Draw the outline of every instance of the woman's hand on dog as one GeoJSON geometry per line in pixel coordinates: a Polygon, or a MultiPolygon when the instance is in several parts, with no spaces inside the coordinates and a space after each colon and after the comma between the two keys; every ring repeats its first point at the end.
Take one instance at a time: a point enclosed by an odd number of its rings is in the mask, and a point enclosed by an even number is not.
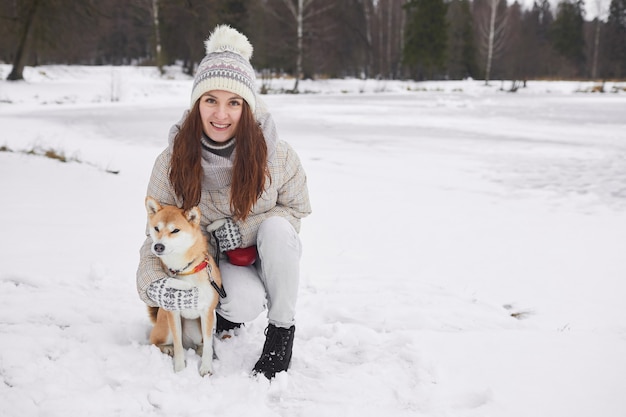
{"type": "Polygon", "coordinates": [[[174,278],[167,277],[155,281],[150,284],[147,290],[147,294],[150,299],[161,308],[171,311],[178,311],[188,309],[202,310],[207,309],[212,301],[212,293],[207,294],[201,291],[195,286],[185,281],[174,278]]]}

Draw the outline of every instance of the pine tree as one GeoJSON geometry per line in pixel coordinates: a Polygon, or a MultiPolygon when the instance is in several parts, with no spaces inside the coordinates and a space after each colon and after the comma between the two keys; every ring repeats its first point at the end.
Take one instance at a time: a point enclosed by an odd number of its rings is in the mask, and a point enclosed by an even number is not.
{"type": "Polygon", "coordinates": [[[434,77],[437,71],[441,71],[445,67],[447,40],[447,25],[446,18],[447,6],[443,0],[409,0],[404,7],[407,12],[407,17],[405,33],[405,42],[403,52],[403,63],[410,68],[414,76],[419,79],[430,78],[434,77]]]}
{"type": "Polygon", "coordinates": [[[626,0],[612,0],[610,5],[606,31],[606,48],[610,55],[608,59],[610,63],[610,75],[616,78],[622,78],[626,76],[626,0]]]}
{"type": "Polygon", "coordinates": [[[447,19],[449,23],[448,32],[448,59],[447,66],[448,74],[451,78],[456,79],[468,77],[477,77],[476,53],[476,49],[473,32],[472,19],[469,0],[453,0],[448,4],[447,19]]]}
{"type": "Polygon", "coordinates": [[[584,22],[583,14],[584,12],[584,2],[581,0],[563,0],[558,4],[557,11],[557,15],[552,28],[552,39],[553,45],[556,51],[573,65],[576,75],[580,75],[584,67],[585,59],[584,50],[585,46],[583,26],[584,22]]]}
{"type": "Polygon", "coordinates": [[[543,7],[540,3],[535,2],[532,9],[524,12],[522,19],[522,47],[520,52],[525,63],[525,77],[532,78],[549,75],[550,61],[549,57],[551,49],[548,33],[553,20],[548,1],[544,1],[543,7]]]}

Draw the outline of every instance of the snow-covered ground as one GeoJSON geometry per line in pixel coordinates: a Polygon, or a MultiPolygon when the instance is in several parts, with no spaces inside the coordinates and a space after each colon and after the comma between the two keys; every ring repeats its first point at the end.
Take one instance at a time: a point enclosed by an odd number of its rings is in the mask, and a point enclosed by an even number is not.
{"type": "MultiPolygon", "coordinates": [[[[292,368],[271,384],[248,375],[262,348],[265,317],[248,324],[236,337],[218,342],[214,376],[202,379],[197,373],[198,356],[187,352],[187,370],[175,375],[170,359],[148,344],[149,320],[135,289],[135,271],[145,226],[144,194],[154,158],[166,144],[167,130],[187,106],[192,82],[172,69],[161,79],[153,68],[52,66],[26,69],[27,82],[0,82],[0,146],[13,152],[0,152],[0,202],[3,234],[0,243],[0,416],[339,416],[624,417],[626,405],[626,93],[584,94],[594,83],[532,81],[516,94],[500,91],[500,81],[486,88],[481,81],[429,82],[338,80],[301,82],[301,89],[319,94],[263,95],[276,120],[280,135],[297,149],[307,171],[314,213],[303,221],[304,259],[292,368]],[[66,163],[21,151],[53,151],[74,161],[66,163]]],[[[292,88],[293,80],[273,80],[271,89],[292,88]]],[[[0,65],[0,78],[5,79],[11,67],[0,65]]]]}

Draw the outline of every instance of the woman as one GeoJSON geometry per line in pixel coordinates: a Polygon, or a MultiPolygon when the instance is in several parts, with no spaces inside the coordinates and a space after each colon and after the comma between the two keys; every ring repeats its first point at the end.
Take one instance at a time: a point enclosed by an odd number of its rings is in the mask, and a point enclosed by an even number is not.
{"type": "MultiPolygon", "coordinates": [[[[187,209],[198,205],[202,214],[201,224],[216,255],[221,258],[220,267],[226,297],[221,298],[217,311],[217,332],[229,330],[254,319],[267,308],[268,325],[262,354],[252,370],[271,379],[279,372],[286,371],[290,363],[295,329],[295,307],[298,287],[301,246],[299,237],[300,219],[311,213],[305,174],[297,155],[288,144],[278,139],[273,121],[255,94],[255,72],[249,62],[253,48],[244,35],[227,26],[218,26],[205,43],[207,54],[198,67],[192,90],[190,108],[179,123],[170,130],[169,145],[156,159],[147,193],[162,204],[175,205],[187,209]]],[[[137,286],[140,297],[147,305],[172,310],[201,307],[207,300],[199,299],[197,288],[182,289],[162,268],[158,259],[150,251],[150,240],[148,236],[140,251],[140,262],[137,273],[137,286]]]]}

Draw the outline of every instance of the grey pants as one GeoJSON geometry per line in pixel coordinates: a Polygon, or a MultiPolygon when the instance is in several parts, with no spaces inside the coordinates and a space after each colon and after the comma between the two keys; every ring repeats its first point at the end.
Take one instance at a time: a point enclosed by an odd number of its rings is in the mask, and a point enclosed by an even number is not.
{"type": "Polygon", "coordinates": [[[295,323],[295,310],[299,281],[299,266],[301,255],[301,244],[298,234],[290,223],[282,217],[271,217],[262,222],[258,230],[257,240],[258,258],[254,265],[248,266],[235,266],[222,259],[220,263],[220,269],[223,285],[228,297],[221,299],[217,312],[226,319],[236,323],[242,323],[252,321],[267,308],[268,322],[276,326],[287,328],[295,323]]]}

